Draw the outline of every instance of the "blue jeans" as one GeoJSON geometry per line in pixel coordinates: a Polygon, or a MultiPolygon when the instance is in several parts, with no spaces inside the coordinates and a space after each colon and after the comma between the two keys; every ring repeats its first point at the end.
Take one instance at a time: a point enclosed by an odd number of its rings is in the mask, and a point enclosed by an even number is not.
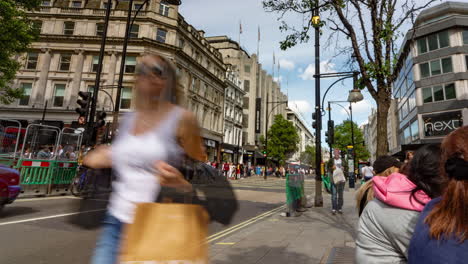
{"type": "Polygon", "coordinates": [[[94,264],[113,264],[117,263],[118,254],[120,249],[121,235],[123,224],[120,220],[109,214],[107,214],[103,223],[102,232],[98,240],[94,254],[91,263],[94,264]]]}
{"type": "Polygon", "coordinates": [[[343,194],[345,183],[346,182],[342,182],[335,184],[331,184],[332,190],[332,209],[335,210],[341,210],[343,205],[343,194]]]}

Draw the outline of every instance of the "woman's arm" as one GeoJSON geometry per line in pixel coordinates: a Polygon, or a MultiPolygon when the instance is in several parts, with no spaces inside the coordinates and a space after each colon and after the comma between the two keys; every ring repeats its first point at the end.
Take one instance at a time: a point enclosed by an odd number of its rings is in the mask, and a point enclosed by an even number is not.
{"type": "Polygon", "coordinates": [[[84,165],[88,167],[96,169],[111,168],[112,166],[111,151],[111,147],[109,146],[104,146],[102,145],[91,151],[83,158],[83,165],[84,165]]]}

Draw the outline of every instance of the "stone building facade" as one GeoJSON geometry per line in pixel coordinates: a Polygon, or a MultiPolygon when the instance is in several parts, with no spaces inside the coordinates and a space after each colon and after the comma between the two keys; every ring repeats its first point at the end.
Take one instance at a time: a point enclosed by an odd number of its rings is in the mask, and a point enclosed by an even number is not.
{"type": "MultiPolygon", "coordinates": [[[[299,136],[299,142],[298,151],[297,151],[292,155],[288,161],[291,162],[299,162],[300,164],[300,157],[301,153],[305,151],[308,145],[312,146],[315,144],[315,140],[313,135],[309,128],[306,125],[305,121],[304,121],[298,116],[299,115],[290,109],[288,107],[286,110],[287,120],[291,122],[292,122],[296,129],[299,136]]],[[[304,164],[307,165],[311,165],[309,164],[304,164]]]]}
{"type": "MultiPolygon", "coordinates": [[[[2,117],[32,122],[40,119],[47,101],[45,121],[61,121],[65,127],[77,120],[78,116],[75,112],[78,91],[92,91],[95,79],[107,1],[94,0],[72,1],[51,1],[44,1],[39,9],[27,15],[41,27],[40,39],[32,44],[29,53],[19,55],[18,59],[24,61],[24,66],[18,73],[12,87],[24,89],[25,97],[10,105],[0,105],[0,113],[2,117]]],[[[177,67],[179,78],[177,94],[182,99],[182,105],[195,113],[201,127],[206,149],[210,160],[219,160],[224,126],[224,89],[228,85],[225,79],[226,68],[221,54],[206,39],[203,32],[188,24],[175,6],[167,5],[164,1],[152,0],[139,13],[131,30],[125,65],[121,102],[121,114],[133,108],[132,95],[135,67],[143,54],[160,54],[170,59],[177,67]]],[[[121,61],[122,45],[125,33],[128,2],[120,1],[112,1],[112,7],[100,85],[103,91],[99,93],[97,109],[107,111],[110,117],[116,95],[116,89],[121,61]]],[[[134,9],[138,8],[142,1],[135,1],[134,9]]]]}
{"type": "Polygon", "coordinates": [[[223,142],[221,146],[222,162],[237,163],[242,163],[243,151],[242,145],[243,127],[243,109],[245,92],[243,88],[243,82],[238,78],[238,74],[236,72],[228,71],[226,75],[226,81],[228,85],[225,90],[224,117],[224,131],[223,142]]]}
{"type": "Polygon", "coordinates": [[[244,163],[256,163],[257,159],[261,163],[262,156],[259,151],[259,136],[265,134],[265,126],[271,127],[274,115],[281,114],[286,119],[286,103],[279,105],[266,102],[276,102],[287,101],[287,96],[281,91],[278,83],[274,81],[272,76],[267,73],[259,62],[256,54],[249,55],[238,43],[225,36],[216,36],[207,38],[211,45],[218,49],[222,55],[225,63],[229,65],[233,71],[239,73],[239,78],[243,81],[243,85],[245,93],[243,101],[243,133],[244,163]],[[269,120],[268,125],[265,123],[267,110],[268,108],[269,120]]]}

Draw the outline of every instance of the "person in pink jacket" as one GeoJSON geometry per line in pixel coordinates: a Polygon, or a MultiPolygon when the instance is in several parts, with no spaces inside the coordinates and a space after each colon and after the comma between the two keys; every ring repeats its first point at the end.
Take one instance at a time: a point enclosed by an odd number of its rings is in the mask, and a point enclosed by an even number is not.
{"type": "Polygon", "coordinates": [[[440,148],[434,145],[427,145],[418,150],[406,171],[402,173],[394,173],[386,177],[375,176],[372,180],[375,199],[367,204],[360,218],[356,243],[356,263],[364,264],[395,263],[407,263],[408,255],[408,246],[420,213],[427,202],[441,194],[444,186],[444,179],[439,172],[440,148]]]}

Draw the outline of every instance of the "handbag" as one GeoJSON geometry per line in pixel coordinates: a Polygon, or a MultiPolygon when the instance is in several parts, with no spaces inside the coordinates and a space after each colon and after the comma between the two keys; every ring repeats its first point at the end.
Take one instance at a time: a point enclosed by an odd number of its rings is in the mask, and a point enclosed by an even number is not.
{"type": "Polygon", "coordinates": [[[142,203],[137,206],[134,222],[124,227],[120,259],[120,264],[129,264],[146,263],[157,264],[161,263],[208,264],[208,247],[206,240],[208,232],[209,215],[200,205],[169,203],[142,203]]]}

